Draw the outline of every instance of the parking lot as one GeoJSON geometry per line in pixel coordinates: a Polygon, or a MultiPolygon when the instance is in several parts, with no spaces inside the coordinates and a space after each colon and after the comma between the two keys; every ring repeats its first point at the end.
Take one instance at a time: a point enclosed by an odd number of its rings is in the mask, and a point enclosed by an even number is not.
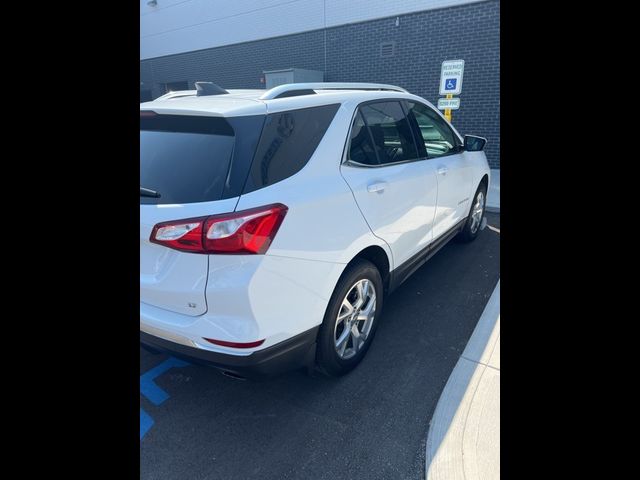
{"type": "Polygon", "coordinates": [[[387,300],[375,340],[361,365],[349,375],[336,379],[308,375],[301,370],[260,382],[233,380],[213,369],[185,363],[140,349],[141,397],[141,425],[140,458],[142,479],[242,479],[258,477],[266,479],[339,479],[356,478],[379,479],[424,479],[425,444],[429,423],[442,390],[499,278],[500,262],[500,219],[498,214],[487,213],[488,225],[475,242],[468,244],[451,242],[410,278],[387,300]]]}

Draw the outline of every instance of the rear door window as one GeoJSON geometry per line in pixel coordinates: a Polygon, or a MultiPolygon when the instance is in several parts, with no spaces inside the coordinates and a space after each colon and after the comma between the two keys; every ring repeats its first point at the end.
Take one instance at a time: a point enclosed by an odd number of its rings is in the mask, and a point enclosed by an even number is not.
{"type": "Polygon", "coordinates": [[[365,123],[361,113],[358,110],[351,130],[350,145],[348,152],[348,160],[363,165],[369,165],[371,166],[378,165],[378,159],[372,143],[371,135],[365,123]]]}
{"type": "MultiPolygon", "coordinates": [[[[368,129],[378,159],[379,165],[408,161],[417,159],[418,155],[411,128],[400,102],[394,101],[366,103],[360,107],[360,112],[368,129]]],[[[355,149],[351,155],[358,155],[355,149]]],[[[352,138],[352,146],[357,147],[354,143],[352,138]]]]}
{"type": "Polygon", "coordinates": [[[140,123],[140,186],[159,192],[160,198],[140,197],[141,203],[162,204],[178,204],[213,201],[221,199],[234,148],[234,131],[225,119],[212,117],[200,117],[173,115],[151,115],[147,117],[141,114],[140,123]]]}

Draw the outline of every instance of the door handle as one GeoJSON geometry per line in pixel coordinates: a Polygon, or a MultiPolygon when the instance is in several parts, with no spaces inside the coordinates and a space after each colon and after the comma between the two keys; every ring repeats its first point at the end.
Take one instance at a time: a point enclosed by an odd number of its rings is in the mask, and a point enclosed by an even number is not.
{"type": "Polygon", "coordinates": [[[448,168],[446,166],[442,165],[439,165],[437,169],[437,173],[444,176],[448,172],[448,168]]]}
{"type": "Polygon", "coordinates": [[[376,182],[378,183],[373,183],[368,185],[367,188],[368,192],[372,193],[377,192],[383,192],[387,185],[387,182],[376,182]]]}

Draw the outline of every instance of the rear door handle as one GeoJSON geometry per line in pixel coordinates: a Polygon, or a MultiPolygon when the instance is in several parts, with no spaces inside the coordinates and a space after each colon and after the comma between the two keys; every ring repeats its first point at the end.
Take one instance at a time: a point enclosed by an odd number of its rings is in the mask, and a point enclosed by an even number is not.
{"type": "Polygon", "coordinates": [[[446,166],[442,165],[439,165],[437,169],[437,173],[440,175],[446,175],[447,171],[448,173],[448,169],[446,166]]]}
{"type": "Polygon", "coordinates": [[[376,182],[378,183],[373,183],[368,185],[367,188],[368,192],[372,193],[377,192],[383,192],[387,185],[387,182],[376,182]]]}

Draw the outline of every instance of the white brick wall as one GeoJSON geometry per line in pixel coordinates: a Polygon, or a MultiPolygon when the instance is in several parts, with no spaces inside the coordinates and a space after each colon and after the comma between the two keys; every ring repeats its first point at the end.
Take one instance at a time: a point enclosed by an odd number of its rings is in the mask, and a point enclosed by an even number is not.
{"type": "Polygon", "coordinates": [[[407,13],[475,2],[480,0],[236,0],[157,0],[157,7],[147,6],[147,0],[140,0],[140,59],[145,59],[290,34],[323,28],[325,24],[329,27],[407,13]]]}

